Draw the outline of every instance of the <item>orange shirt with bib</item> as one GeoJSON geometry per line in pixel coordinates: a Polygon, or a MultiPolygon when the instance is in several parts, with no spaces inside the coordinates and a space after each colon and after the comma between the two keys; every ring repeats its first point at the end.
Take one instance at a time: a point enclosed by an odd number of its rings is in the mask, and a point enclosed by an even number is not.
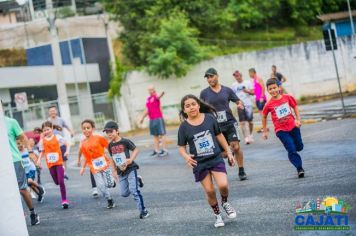
{"type": "Polygon", "coordinates": [[[101,136],[97,135],[93,135],[88,138],[83,140],[81,144],[80,150],[83,155],[84,156],[86,165],[90,167],[90,171],[94,174],[107,169],[110,165],[110,161],[106,155],[105,154],[105,150],[108,146],[108,141],[104,138],[101,136]]]}
{"type": "Polygon", "coordinates": [[[51,139],[43,138],[43,146],[44,152],[46,159],[46,163],[49,169],[50,167],[56,166],[63,165],[62,153],[61,151],[59,142],[56,136],[54,135],[50,138],[51,139]]]}

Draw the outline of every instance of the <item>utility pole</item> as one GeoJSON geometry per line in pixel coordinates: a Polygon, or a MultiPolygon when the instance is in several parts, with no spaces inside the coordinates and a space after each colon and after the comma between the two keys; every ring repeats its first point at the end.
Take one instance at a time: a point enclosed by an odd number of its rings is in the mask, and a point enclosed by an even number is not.
{"type": "Polygon", "coordinates": [[[53,6],[52,0],[46,0],[46,6],[48,13],[48,20],[50,28],[51,40],[51,45],[53,61],[55,69],[57,80],[58,103],[61,117],[67,122],[68,122],[70,127],[72,127],[71,118],[66,87],[65,83],[62,63],[57,32],[57,29],[55,23],[56,19],[55,12],[53,6]]]}
{"type": "MultiPolygon", "coordinates": [[[[331,46],[332,55],[333,55],[334,64],[336,72],[337,78],[341,100],[343,112],[344,115],[346,115],[346,110],[345,108],[344,99],[341,86],[339,74],[338,69],[337,63],[335,55],[335,50],[333,40],[330,29],[328,29],[328,34],[331,46]]],[[[337,38],[333,39],[336,40],[336,39],[337,38]]]]}
{"type": "Polygon", "coordinates": [[[77,101],[79,113],[79,114],[81,118],[82,113],[81,112],[80,99],[79,90],[78,86],[76,73],[75,69],[73,53],[71,44],[71,40],[69,37],[67,40],[69,53],[70,57],[70,60],[73,73],[75,85],[75,90],[77,101]]]}
{"type": "Polygon", "coordinates": [[[86,79],[86,84],[88,95],[88,99],[91,99],[91,90],[88,74],[87,67],[86,56],[83,43],[83,39],[82,37],[78,39],[80,39],[80,46],[81,52],[82,62],[84,66],[85,75],[86,79]]]}
{"type": "Polygon", "coordinates": [[[31,21],[33,21],[35,19],[34,8],[33,4],[33,0],[28,0],[28,4],[31,17],[31,21]]]}
{"type": "Polygon", "coordinates": [[[105,32],[106,37],[109,50],[110,60],[111,68],[113,73],[115,73],[116,68],[115,59],[112,42],[111,38],[108,31],[109,23],[109,16],[108,16],[104,14],[98,16],[101,18],[103,22],[104,26],[105,32]]]}
{"type": "Polygon", "coordinates": [[[72,9],[75,14],[76,16],[77,14],[76,1],[75,0],[71,0],[72,9]]]}
{"type": "Polygon", "coordinates": [[[350,5],[350,1],[348,0],[347,0],[348,10],[350,19],[351,29],[352,30],[351,34],[356,34],[355,28],[354,26],[352,14],[350,5]]]}

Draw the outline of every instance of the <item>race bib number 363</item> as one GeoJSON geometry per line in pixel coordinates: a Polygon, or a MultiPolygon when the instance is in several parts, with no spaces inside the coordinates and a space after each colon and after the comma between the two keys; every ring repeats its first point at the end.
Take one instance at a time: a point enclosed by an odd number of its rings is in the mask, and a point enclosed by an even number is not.
{"type": "Polygon", "coordinates": [[[48,153],[47,155],[47,159],[48,163],[56,163],[59,159],[59,154],[57,153],[48,153]]]}
{"type": "Polygon", "coordinates": [[[289,103],[285,103],[275,108],[275,111],[278,119],[284,118],[285,117],[291,114],[291,110],[288,104],[289,103]]]}
{"type": "Polygon", "coordinates": [[[93,168],[96,170],[99,170],[105,168],[107,165],[106,161],[104,157],[99,157],[93,160],[92,161],[93,168]]]}
{"type": "Polygon", "coordinates": [[[213,154],[214,152],[214,148],[215,146],[211,135],[209,131],[208,133],[205,133],[205,135],[194,140],[195,148],[196,146],[197,155],[206,154],[213,154]]]}

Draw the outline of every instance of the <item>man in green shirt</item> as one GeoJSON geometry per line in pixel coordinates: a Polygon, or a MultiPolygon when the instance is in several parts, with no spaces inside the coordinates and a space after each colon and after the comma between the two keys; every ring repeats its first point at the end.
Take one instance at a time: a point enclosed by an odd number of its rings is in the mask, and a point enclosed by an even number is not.
{"type": "Polygon", "coordinates": [[[30,159],[35,160],[36,158],[29,144],[28,140],[23,131],[16,120],[5,116],[5,126],[7,130],[7,133],[11,152],[14,166],[18,183],[20,193],[22,196],[26,204],[30,211],[31,225],[35,225],[40,223],[39,217],[35,211],[33,205],[31,196],[27,189],[27,179],[26,175],[25,170],[22,164],[22,158],[20,153],[17,147],[16,141],[17,139],[24,143],[29,151],[30,159]]]}

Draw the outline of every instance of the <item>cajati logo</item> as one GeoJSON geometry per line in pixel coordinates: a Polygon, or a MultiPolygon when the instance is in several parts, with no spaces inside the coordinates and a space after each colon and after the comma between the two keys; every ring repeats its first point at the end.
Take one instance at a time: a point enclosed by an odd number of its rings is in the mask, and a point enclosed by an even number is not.
{"type": "Polygon", "coordinates": [[[322,200],[319,198],[306,202],[298,202],[295,209],[296,216],[295,217],[295,224],[294,229],[297,230],[350,230],[349,219],[347,214],[350,208],[350,206],[343,201],[345,200],[338,199],[335,197],[327,197],[322,200]]]}

